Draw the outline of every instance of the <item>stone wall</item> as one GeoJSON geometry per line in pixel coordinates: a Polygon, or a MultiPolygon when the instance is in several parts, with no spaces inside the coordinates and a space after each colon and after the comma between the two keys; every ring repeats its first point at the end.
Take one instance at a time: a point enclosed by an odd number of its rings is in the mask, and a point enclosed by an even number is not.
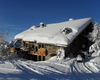
{"type": "Polygon", "coordinates": [[[45,45],[46,50],[47,48],[47,53],[46,60],[47,60],[53,56],[56,55],[56,52],[60,47],[55,46],[51,45],[45,45]]]}
{"type": "MultiPolygon", "coordinates": [[[[38,48],[36,49],[42,48],[46,49],[46,53],[45,60],[47,60],[53,56],[56,55],[56,52],[60,47],[53,45],[48,44],[44,44],[40,43],[41,44],[38,43],[30,42],[27,44],[26,45],[24,41],[24,44],[23,44],[25,48],[27,45],[28,49],[30,46],[31,50],[35,51],[34,50],[32,47],[33,44],[35,48],[36,47],[38,48]]],[[[37,50],[36,54],[38,52],[37,50]]]]}

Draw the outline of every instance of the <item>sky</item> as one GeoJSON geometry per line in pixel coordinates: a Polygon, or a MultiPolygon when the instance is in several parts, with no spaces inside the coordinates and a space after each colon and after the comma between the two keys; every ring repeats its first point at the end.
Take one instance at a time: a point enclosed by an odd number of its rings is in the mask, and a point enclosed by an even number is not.
{"type": "Polygon", "coordinates": [[[30,27],[34,25],[38,25],[42,22],[46,24],[57,23],[67,21],[69,20],[69,18],[77,19],[86,18],[93,18],[96,22],[100,23],[100,0],[0,0],[0,32],[4,32],[7,37],[8,40],[13,40],[15,35],[25,30],[30,28],[30,27]],[[6,34],[7,30],[10,33],[6,34]]]}

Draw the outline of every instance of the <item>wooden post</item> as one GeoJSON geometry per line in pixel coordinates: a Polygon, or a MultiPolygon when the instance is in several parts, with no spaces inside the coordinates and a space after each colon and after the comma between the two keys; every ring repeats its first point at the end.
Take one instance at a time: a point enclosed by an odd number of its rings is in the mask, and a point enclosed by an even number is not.
{"type": "Polygon", "coordinates": [[[39,56],[37,54],[37,61],[39,61],[39,56]]]}
{"type": "Polygon", "coordinates": [[[43,56],[41,56],[41,61],[43,61],[43,56]]]}

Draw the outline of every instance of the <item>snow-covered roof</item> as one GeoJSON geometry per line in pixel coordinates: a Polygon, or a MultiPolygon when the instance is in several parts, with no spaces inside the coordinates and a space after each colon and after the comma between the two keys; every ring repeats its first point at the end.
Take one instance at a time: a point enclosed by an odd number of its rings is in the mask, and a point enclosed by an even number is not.
{"type": "Polygon", "coordinates": [[[22,39],[24,41],[33,41],[31,42],[36,41],[38,43],[55,44],[53,45],[64,46],[65,46],[72,42],[77,35],[91,22],[93,23],[93,19],[91,18],[85,18],[83,19],[73,20],[59,23],[47,24],[46,27],[43,27],[35,28],[35,26],[33,26],[27,30],[20,33],[16,35],[14,39],[19,40],[17,39],[22,39]],[[65,34],[62,32],[65,28],[68,28],[72,30],[68,33],[66,34],[65,34]]]}

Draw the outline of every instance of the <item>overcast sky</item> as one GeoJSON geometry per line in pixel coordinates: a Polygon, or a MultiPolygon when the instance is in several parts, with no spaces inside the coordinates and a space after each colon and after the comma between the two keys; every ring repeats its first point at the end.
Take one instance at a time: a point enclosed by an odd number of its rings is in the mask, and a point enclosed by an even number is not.
{"type": "Polygon", "coordinates": [[[78,19],[91,17],[96,21],[100,23],[100,0],[0,0],[0,30],[6,32],[6,30],[9,30],[9,35],[8,33],[9,39],[10,40],[12,40],[15,35],[29,28],[34,25],[39,25],[40,22],[44,22],[45,24],[56,23],[62,22],[64,21],[68,21],[70,17],[71,18],[78,19]]]}

